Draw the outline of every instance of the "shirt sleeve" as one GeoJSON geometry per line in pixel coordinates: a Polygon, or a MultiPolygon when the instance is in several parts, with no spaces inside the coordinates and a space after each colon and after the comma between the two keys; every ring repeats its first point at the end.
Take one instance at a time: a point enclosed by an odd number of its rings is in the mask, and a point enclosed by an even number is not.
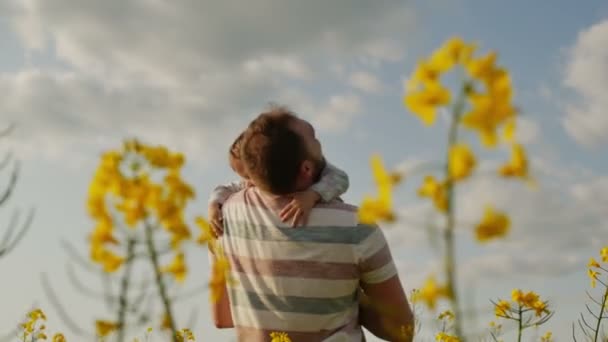
{"type": "Polygon", "coordinates": [[[311,187],[312,190],[318,193],[323,201],[326,202],[336,199],[347,191],[349,186],[349,176],[342,170],[327,162],[326,166],[322,172],[320,180],[311,187]]]}
{"type": "Polygon", "coordinates": [[[245,182],[241,181],[234,181],[229,183],[222,185],[217,186],[212,192],[208,202],[209,204],[216,203],[221,205],[233,194],[240,191],[246,187],[245,182]]]}
{"type": "Polygon", "coordinates": [[[359,259],[359,268],[361,275],[361,281],[366,284],[373,284],[380,283],[389,279],[397,274],[397,270],[394,263],[391,253],[383,232],[380,228],[374,225],[368,228],[374,231],[356,246],[356,254],[359,259]]]}

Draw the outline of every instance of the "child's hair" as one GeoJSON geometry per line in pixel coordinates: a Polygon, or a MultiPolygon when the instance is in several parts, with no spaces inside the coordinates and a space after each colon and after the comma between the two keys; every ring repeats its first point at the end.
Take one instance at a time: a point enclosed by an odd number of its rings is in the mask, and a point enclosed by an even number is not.
{"type": "Polygon", "coordinates": [[[245,172],[244,166],[242,165],[241,156],[241,146],[245,133],[246,132],[242,132],[235,140],[230,147],[229,152],[229,163],[232,169],[242,177],[247,178],[245,172]]]}
{"type": "Polygon", "coordinates": [[[232,158],[239,159],[240,161],[240,150],[242,141],[244,137],[244,132],[242,132],[235,140],[232,144],[229,151],[229,156],[232,158]]]}

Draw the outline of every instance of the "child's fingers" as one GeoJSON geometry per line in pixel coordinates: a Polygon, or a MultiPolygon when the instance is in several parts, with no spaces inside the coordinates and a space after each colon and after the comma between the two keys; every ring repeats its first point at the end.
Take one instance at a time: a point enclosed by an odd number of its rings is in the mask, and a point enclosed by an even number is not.
{"type": "Polygon", "coordinates": [[[223,226],[220,220],[215,219],[211,221],[211,226],[213,233],[214,237],[217,238],[223,234],[223,226]]]}
{"type": "Polygon", "coordinates": [[[302,211],[298,209],[296,209],[296,211],[293,216],[292,223],[292,227],[295,227],[300,225],[300,221],[302,216],[302,211]]]}
{"type": "Polygon", "coordinates": [[[310,213],[306,213],[302,212],[300,220],[300,225],[303,226],[307,225],[309,216],[310,213]]]}
{"type": "Polygon", "coordinates": [[[283,222],[286,222],[289,218],[293,218],[299,209],[295,206],[291,205],[288,205],[289,207],[280,217],[283,222]]]}
{"type": "Polygon", "coordinates": [[[294,202],[290,202],[280,211],[279,215],[281,218],[282,219],[287,216],[287,213],[291,210],[292,210],[294,206],[294,202]]]}

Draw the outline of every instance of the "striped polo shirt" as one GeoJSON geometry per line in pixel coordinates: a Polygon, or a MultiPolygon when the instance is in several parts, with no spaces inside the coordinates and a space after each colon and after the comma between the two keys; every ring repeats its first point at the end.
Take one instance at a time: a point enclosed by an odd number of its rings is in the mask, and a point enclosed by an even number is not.
{"type": "Polygon", "coordinates": [[[358,323],[358,290],[361,283],[380,283],[397,274],[383,231],[375,226],[358,224],[356,207],[339,202],[317,205],[312,211],[306,226],[293,228],[279,220],[278,214],[281,208],[288,203],[289,199],[271,197],[262,193],[256,188],[248,188],[232,195],[223,205],[224,233],[221,242],[232,267],[231,274],[235,282],[228,285],[228,290],[234,324],[240,341],[270,341],[270,332],[286,332],[293,341],[363,341],[363,332],[358,323]]]}

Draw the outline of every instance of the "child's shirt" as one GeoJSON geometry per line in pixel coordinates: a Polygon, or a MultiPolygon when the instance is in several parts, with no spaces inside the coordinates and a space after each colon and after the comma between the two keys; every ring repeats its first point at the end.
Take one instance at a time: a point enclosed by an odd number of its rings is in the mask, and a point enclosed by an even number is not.
{"type": "MultiPolygon", "coordinates": [[[[349,179],[347,174],[342,170],[329,163],[327,163],[321,174],[321,176],[318,182],[311,186],[312,190],[318,193],[322,201],[327,202],[338,198],[348,190],[349,184],[349,179]]],[[[247,182],[242,180],[240,181],[235,181],[222,185],[216,187],[210,196],[209,203],[216,203],[221,205],[233,194],[247,187],[247,182]]]]}

